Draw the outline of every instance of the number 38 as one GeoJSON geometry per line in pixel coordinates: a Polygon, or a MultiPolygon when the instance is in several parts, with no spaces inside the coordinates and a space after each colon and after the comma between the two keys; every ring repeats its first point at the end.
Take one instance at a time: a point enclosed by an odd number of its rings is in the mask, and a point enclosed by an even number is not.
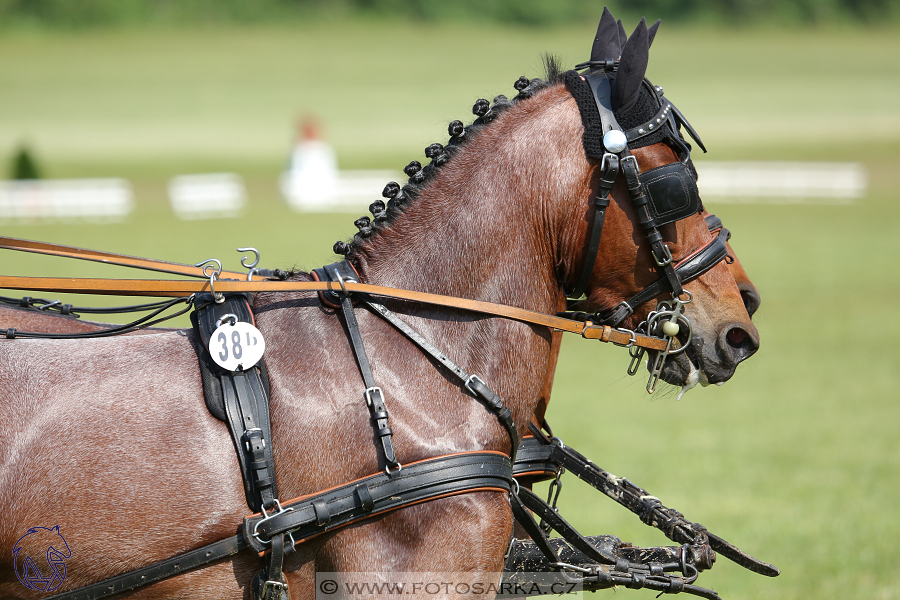
{"type": "MultiPolygon", "coordinates": [[[[243,349],[241,343],[241,336],[239,331],[232,331],[230,336],[231,340],[231,353],[235,359],[240,359],[243,354],[243,349]]],[[[219,357],[222,361],[227,361],[229,357],[229,342],[228,337],[225,332],[220,332],[217,339],[222,345],[219,357]]],[[[251,344],[250,334],[249,332],[245,333],[247,338],[246,342],[248,346],[251,344]]]]}

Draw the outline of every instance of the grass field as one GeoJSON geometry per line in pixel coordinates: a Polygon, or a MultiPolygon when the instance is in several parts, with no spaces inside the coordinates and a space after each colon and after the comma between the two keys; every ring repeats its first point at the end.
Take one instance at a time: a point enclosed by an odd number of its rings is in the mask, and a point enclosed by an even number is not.
{"type": "MultiPolygon", "coordinates": [[[[895,190],[900,186],[900,119],[896,111],[900,85],[900,36],[896,30],[720,31],[663,27],[654,45],[649,76],[681,107],[704,138],[712,159],[777,159],[862,161],[871,177],[868,195],[851,206],[708,205],[733,232],[733,245],[764,298],[756,321],[762,337],[761,351],[724,387],[697,388],[676,402],[673,388],[648,398],[641,381],[625,377],[626,353],[573,338],[564,347],[549,417],[557,434],[615,474],[625,476],[745,550],[782,568],[783,574],[773,581],[747,572],[723,559],[699,581],[729,599],[774,598],[900,599],[900,578],[893,553],[900,538],[900,405],[897,392],[900,326],[895,313],[900,286],[894,266],[900,214],[895,190]]],[[[135,184],[138,208],[123,224],[0,224],[3,234],[186,262],[216,256],[238,269],[237,246],[257,245],[267,267],[314,267],[332,259],[331,244],[353,233],[352,216],[289,213],[276,194],[275,177],[285,161],[296,116],[314,112],[323,122],[345,168],[402,167],[432,141],[445,141],[448,120],[468,119],[475,98],[514,93],[511,84],[520,75],[540,75],[540,52],[553,51],[569,66],[586,58],[595,25],[544,30],[327,22],[306,28],[169,30],[5,35],[0,40],[0,160],[27,139],[48,176],[126,176],[135,184]],[[244,220],[175,221],[165,197],[165,181],[177,173],[234,170],[247,179],[252,209],[244,220]]],[[[576,481],[567,481],[561,508],[585,533],[612,533],[638,545],[666,544],[664,537],[576,481]]],[[[125,271],[6,253],[2,273],[50,275],[125,275],[125,271]]],[[[650,592],[619,590],[615,596],[650,598],[650,592]]]]}

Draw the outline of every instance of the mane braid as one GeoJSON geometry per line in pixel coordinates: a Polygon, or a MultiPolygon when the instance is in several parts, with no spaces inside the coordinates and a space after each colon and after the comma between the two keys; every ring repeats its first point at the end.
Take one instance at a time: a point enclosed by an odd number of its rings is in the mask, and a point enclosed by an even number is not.
{"type": "Polygon", "coordinates": [[[468,126],[457,120],[451,122],[447,128],[451,138],[445,145],[434,143],[425,148],[425,155],[432,161],[424,167],[416,160],[410,162],[403,170],[409,178],[406,184],[401,187],[398,182],[388,182],[381,195],[388,201],[377,200],[368,207],[373,217],[362,216],[353,223],[359,230],[350,242],[339,241],[334,244],[334,252],[345,256],[358,267],[356,258],[366,245],[368,237],[389,227],[399,215],[405,212],[407,206],[417,198],[435,176],[440,168],[447,164],[463,147],[501,114],[521,102],[529,99],[540,90],[563,82],[563,75],[557,59],[546,53],[543,57],[547,80],[537,79],[530,80],[522,76],[513,84],[518,94],[511,100],[502,94],[495,97],[492,104],[485,99],[479,99],[473,107],[473,113],[478,117],[468,126]]]}

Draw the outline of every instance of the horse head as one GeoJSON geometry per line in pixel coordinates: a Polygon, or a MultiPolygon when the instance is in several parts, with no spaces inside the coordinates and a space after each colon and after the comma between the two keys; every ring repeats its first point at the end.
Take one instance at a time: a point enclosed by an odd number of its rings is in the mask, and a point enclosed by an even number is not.
{"type": "MultiPolygon", "coordinates": [[[[660,335],[666,320],[679,325],[669,330],[683,349],[664,358],[651,355],[649,363],[663,380],[687,389],[698,383],[722,383],[732,376],[738,364],[758,350],[759,334],[749,319],[759,306],[759,295],[727,243],[728,231],[717,228],[723,238],[712,252],[710,231],[717,229],[708,224],[696,187],[696,172],[690,159],[691,147],[681,134],[682,124],[702,148],[702,143],[681,113],[645,77],[650,47],[660,22],[648,28],[643,20],[626,41],[620,24],[605,10],[584,76],[566,78],[583,116],[585,151],[592,160],[592,179],[584,194],[595,198],[610,170],[603,162],[614,160],[621,149],[602,135],[609,130],[605,120],[599,133],[595,116],[586,111],[603,109],[598,93],[608,90],[609,120],[621,127],[624,148],[636,161],[640,175],[630,180],[619,173],[609,191],[609,208],[605,210],[605,227],[626,235],[602,237],[594,264],[587,252],[570,269],[570,277],[585,270],[585,299],[578,303],[579,309],[599,311],[595,319],[614,326],[660,335]],[[696,273],[673,281],[671,271],[682,265],[696,273]],[[595,93],[588,101],[583,97],[585,88],[595,93]]],[[[573,224],[570,253],[584,247],[601,206],[588,202],[583,217],[573,224]]],[[[629,166],[620,153],[623,172],[629,166]]]]}

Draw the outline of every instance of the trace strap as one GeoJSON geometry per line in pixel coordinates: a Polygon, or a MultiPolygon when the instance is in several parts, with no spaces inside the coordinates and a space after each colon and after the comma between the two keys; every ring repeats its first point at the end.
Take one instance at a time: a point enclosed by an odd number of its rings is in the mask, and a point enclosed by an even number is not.
{"type": "Polygon", "coordinates": [[[245,538],[254,549],[261,552],[267,549],[269,539],[289,533],[295,543],[300,543],[324,532],[373,516],[430,500],[480,490],[508,493],[512,487],[512,473],[510,458],[501,452],[478,451],[449,455],[416,462],[405,465],[402,470],[370,476],[338,486],[329,490],[287,502],[280,512],[266,517],[258,514],[245,518],[242,529],[245,538]]]}
{"type": "Polygon", "coordinates": [[[373,516],[434,499],[475,491],[491,491],[509,493],[512,487],[511,463],[507,456],[499,452],[481,451],[463,453],[433,458],[406,465],[401,472],[376,474],[321,492],[285,503],[279,512],[273,512],[266,516],[255,514],[245,518],[242,533],[165,560],[80,589],[51,596],[44,600],[97,600],[135,589],[205,566],[251,547],[258,552],[269,550],[269,541],[286,537],[294,544],[324,532],[373,516]]]}
{"type": "Polygon", "coordinates": [[[604,470],[576,451],[548,438],[533,425],[531,430],[535,437],[526,437],[522,444],[532,446],[529,453],[531,471],[539,470],[540,455],[533,447],[540,443],[550,452],[545,456],[544,463],[556,463],[556,468],[549,465],[540,470],[549,471],[562,467],[640,517],[641,521],[660,530],[670,539],[679,543],[694,543],[698,537],[707,538],[710,547],[732,561],[756,573],[772,577],[777,576],[780,572],[776,567],[753,557],[720,537],[709,532],[701,524],[689,522],[680,512],[663,505],[659,499],[624,478],[619,478],[604,470]]]}

